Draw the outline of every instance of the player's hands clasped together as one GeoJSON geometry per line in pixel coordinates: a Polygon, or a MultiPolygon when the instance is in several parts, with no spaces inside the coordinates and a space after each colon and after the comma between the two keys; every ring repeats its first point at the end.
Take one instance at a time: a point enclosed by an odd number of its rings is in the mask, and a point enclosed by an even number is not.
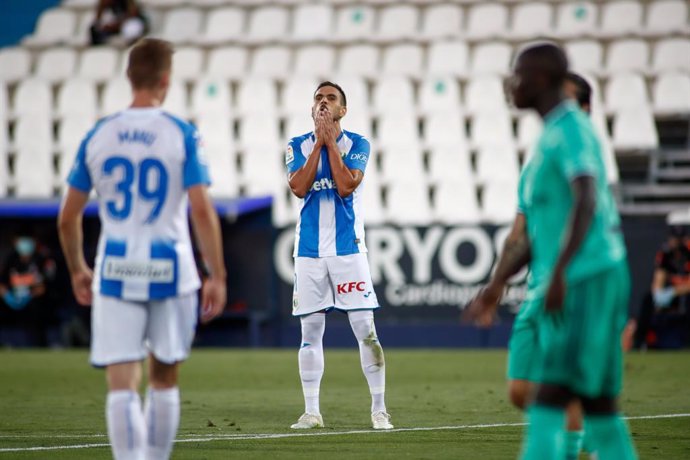
{"type": "Polygon", "coordinates": [[[225,278],[215,277],[212,276],[205,280],[202,288],[201,311],[201,323],[207,323],[218,316],[223,312],[226,303],[227,291],[225,278]]]}
{"type": "Polygon", "coordinates": [[[325,145],[336,142],[338,134],[338,128],[337,123],[333,120],[333,116],[329,109],[326,105],[322,105],[314,116],[315,128],[315,132],[318,144],[325,145]]]}

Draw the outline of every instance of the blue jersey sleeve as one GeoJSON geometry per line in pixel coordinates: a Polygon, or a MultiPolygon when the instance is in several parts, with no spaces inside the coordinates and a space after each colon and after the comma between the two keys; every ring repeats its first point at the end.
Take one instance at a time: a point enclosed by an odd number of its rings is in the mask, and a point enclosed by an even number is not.
{"type": "Polygon", "coordinates": [[[208,167],[203,156],[203,149],[200,135],[196,129],[189,124],[184,131],[185,154],[185,158],[183,170],[183,185],[185,189],[198,185],[210,185],[211,183],[208,167]]]}
{"type": "Polygon", "coordinates": [[[89,193],[92,187],[92,179],[86,163],[86,153],[87,145],[93,133],[93,130],[82,140],[72,168],[67,178],[68,185],[85,193],[89,193]]]}
{"type": "Polygon", "coordinates": [[[364,174],[370,154],[370,143],[363,137],[359,137],[354,141],[352,146],[347,154],[343,159],[345,165],[350,169],[360,169],[364,174]]]}
{"type": "Polygon", "coordinates": [[[296,139],[292,139],[289,143],[286,149],[285,158],[285,162],[288,173],[292,173],[298,170],[305,164],[306,160],[302,154],[301,147],[301,143],[296,139]]]}

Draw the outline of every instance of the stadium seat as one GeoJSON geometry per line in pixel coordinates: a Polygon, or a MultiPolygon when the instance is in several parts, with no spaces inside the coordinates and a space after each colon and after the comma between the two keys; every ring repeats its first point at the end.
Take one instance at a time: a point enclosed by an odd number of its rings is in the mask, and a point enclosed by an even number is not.
{"type": "Polygon", "coordinates": [[[335,68],[335,51],[333,47],[322,45],[311,45],[299,48],[294,59],[295,65],[291,75],[310,77],[318,77],[322,79],[326,79],[331,78],[335,68]]]}
{"type": "Polygon", "coordinates": [[[210,176],[211,176],[211,185],[209,189],[209,194],[215,198],[231,198],[239,196],[239,178],[234,163],[234,157],[229,151],[227,155],[209,155],[208,160],[210,176]]]}
{"type": "Polygon", "coordinates": [[[0,81],[10,83],[14,83],[27,77],[31,71],[31,55],[27,49],[19,47],[9,47],[0,49],[0,81]]]}
{"type": "Polygon", "coordinates": [[[517,193],[515,183],[511,182],[496,182],[488,182],[483,188],[482,199],[482,215],[483,219],[491,223],[500,224],[508,223],[515,218],[517,207],[517,193]]]}
{"type": "Polygon", "coordinates": [[[79,62],[77,73],[78,77],[95,81],[102,82],[115,76],[118,69],[119,53],[115,49],[106,47],[98,47],[85,50],[81,55],[79,62]]]}
{"type": "Polygon", "coordinates": [[[278,100],[276,87],[273,81],[265,78],[248,78],[240,82],[237,93],[237,110],[240,116],[256,113],[262,113],[267,115],[276,113],[278,105],[278,100]]]}
{"type": "Polygon", "coordinates": [[[420,181],[407,182],[397,182],[389,186],[387,195],[386,220],[394,224],[403,225],[414,225],[421,226],[428,225],[432,220],[432,215],[427,185],[420,181]]]}
{"type": "Polygon", "coordinates": [[[204,69],[203,64],[204,58],[202,50],[196,47],[181,47],[177,49],[173,55],[173,62],[172,75],[177,79],[187,82],[197,79],[202,73],[204,69]]]}
{"type": "Polygon", "coordinates": [[[206,78],[197,81],[192,92],[191,107],[192,114],[196,116],[215,116],[227,119],[230,117],[230,112],[232,105],[230,90],[226,80],[215,78],[206,78]]]}
{"type": "Polygon", "coordinates": [[[612,129],[613,145],[617,150],[644,150],[655,149],[659,147],[659,137],[651,111],[641,107],[622,111],[615,116],[612,129]]]}
{"type": "Polygon", "coordinates": [[[413,148],[419,150],[419,130],[416,118],[409,112],[403,111],[387,113],[379,118],[377,140],[376,145],[386,150],[394,151],[403,148],[413,148]]]}
{"type": "Polygon", "coordinates": [[[72,167],[82,141],[88,132],[94,126],[94,120],[84,117],[69,117],[62,120],[58,127],[57,134],[57,143],[59,152],[58,163],[58,178],[60,186],[64,189],[64,185],[68,174],[72,167]]]}
{"type": "Polygon", "coordinates": [[[644,31],[646,35],[651,35],[666,36],[672,33],[683,32],[687,33],[689,29],[688,26],[688,6],[687,1],[681,0],[657,0],[650,3],[647,11],[644,31]]]}
{"type": "Polygon", "coordinates": [[[377,76],[379,72],[380,51],[377,47],[370,45],[363,44],[361,45],[354,45],[343,48],[338,59],[337,69],[337,73],[341,75],[354,75],[369,78],[373,78],[377,76]]]}
{"type": "Polygon", "coordinates": [[[642,3],[636,0],[619,0],[615,1],[607,2],[602,5],[601,20],[601,28],[598,34],[605,37],[615,37],[638,32],[642,27],[642,3]]]}
{"type": "Polygon", "coordinates": [[[37,61],[34,76],[38,77],[50,82],[55,82],[67,79],[73,76],[75,72],[77,58],[77,54],[73,49],[64,47],[52,48],[47,49],[40,54],[37,61]]]}
{"type": "Polygon", "coordinates": [[[103,92],[101,103],[101,116],[106,116],[124,109],[129,105],[131,98],[131,90],[129,82],[126,78],[122,77],[112,79],[106,83],[103,92]]]}
{"type": "Polygon", "coordinates": [[[415,38],[419,32],[419,20],[417,8],[411,5],[394,5],[383,8],[380,12],[378,27],[376,33],[376,38],[381,41],[390,42],[415,38]]]}
{"type": "Polygon", "coordinates": [[[339,41],[346,43],[368,38],[372,37],[374,33],[375,15],[375,11],[372,7],[364,5],[354,5],[350,6],[346,6],[338,10],[337,14],[335,38],[339,41]]]}
{"type": "Polygon", "coordinates": [[[404,144],[395,146],[383,147],[387,149],[381,157],[381,175],[380,179],[383,184],[392,184],[414,182],[418,181],[426,183],[426,175],[424,171],[423,159],[418,149],[404,144]]]}
{"type": "Polygon", "coordinates": [[[497,76],[488,76],[470,80],[465,89],[465,107],[468,113],[473,114],[488,111],[499,111],[497,110],[507,111],[507,106],[502,79],[497,76]]]}
{"type": "Polygon", "coordinates": [[[187,43],[194,42],[200,34],[203,19],[203,15],[201,11],[195,8],[186,7],[174,8],[167,13],[164,19],[161,35],[165,39],[175,43],[187,43]]]}
{"type": "Polygon", "coordinates": [[[371,141],[372,135],[371,119],[368,113],[361,111],[356,112],[348,110],[348,113],[341,123],[342,128],[348,131],[356,133],[364,136],[371,141]]]}
{"type": "Polygon", "coordinates": [[[339,85],[344,91],[346,95],[348,108],[348,117],[354,114],[369,114],[369,110],[371,103],[366,82],[363,78],[357,76],[347,75],[333,75],[331,80],[339,85]]]}
{"type": "Polygon", "coordinates": [[[427,70],[428,74],[432,76],[443,76],[466,77],[468,69],[468,47],[466,43],[462,41],[438,41],[431,44],[428,51],[427,70]]]}
{"type": "Polygon", "coordinates": [[[293,28],[291,36],[292,40],[298,42],[307,42],[320,41],[329,38],[333,29],[333,10],[331,6],[327,4],[311,3],[298,4],[293,13],[293,28]]]}
{"type": "Polygon", "coordinates": [[[519,170],[518,157],[514,147],[512,145],[500,145],[482,146],[479,150],[476,157],[476,181],[481,184],[486,184],[494,182],[511,183],[517,186],[519,170]]]}
{"type": "Polygon", "coordinates": [[[514,145],[510,114],[506,111],[500,109],[494,112],[488,111],[479,113],[473,116],[470,128],[470,135],[471,145],[475,147],[489,146],[514,145]]]}
{"type": "MultiPolygon", "coordinates": [[[[187,95],[187,89],[183,82],[173,79],[170,84],[165,100],[162,106],[163,109],[178,117],[184,119],[188,118],[188,109],[189,107],[187,95]]],[[[128,105],[129,100],[125,99],[128,105]]]]}
{"type": "Polygon", "coordinates": [[[278,187],[273,196],[272,213],[272,223],[278,228],[282,228],[295,223],[298,213],[296,206],[296,199],[285,182],[282,186],[278,187]]]}
{"type": "Polygon", "coordinates": [[[209,77],[222,78],[233,80],[239,80],[245,76],[248,68],[248,52],[246,48],[237,46],[229,46],[212,49],[209,53],[206,73],[209,77]]]}
{"type": "Polygon", "coordinates": [[[471,6],[468,13],[468,21],[466,34],[469,39],[480,40],[503,37],[508,29],[508,10],[505,4],[498,3],[478,3],[471,6]]]}
{"type": "Polygon", "coordinates": [[[566,43],[565,48],[569,61],[570,67],[577,72],[582,73],[586,73],[596,75],[602,73],[603,65],[603,48],[600,42],[595,40],[578,40],[566,43]]]}
{"type": "Polygon", "coordinates": [[[282,92],[282,112],[288,115],[304,114],[308,114],[310,108],[313,103],[313,97],[317,84],[316,80],[303,77],[295,77],[286,81],[282,92]]]}
{"type": "Polygon", "coordinates": [[[614,42],[609,46],[607,56],[606,69],[609,74],[628,72],[646,72],[649,66],[649,47],[645,41],[640,39],[627,39],[614,42]]]}
{"type": "Polygon", "coordinates": [[[273,41],[279,42],[283,42],[288,35],[288,30],[289,14],[286,8],[279,6],[260,6],[251,12],[249,20],[248,34],[244,39],[249,43],[261,43],[273,41]]]}
{"type": "Polygon", "coordinates": [[[423,69],[423,51],[420,46],[413,44],[401,44],[391,46],[385,49],[383,56],[382,74],[387,75],[398,75],[413,78],[419,77],[423,69]]]}
{"type": "Polygon", "coordinates": [[[563,38],[573,38],[592,35],[597,30],[597,8],[592,2],[586,1],[579,1],[577,2],[562,2],[558,8],[556,27],[556,35],[563,38]]]}
{"type": "Polygon", "coordinates": [[[431,183],[454,182],[459,182],[466,183],[474,187],[475,182],[475,175],[472,169],[469,152],[466,147],[460,148],[448,145],[446,146],[432,148],[429,158],[429,179],[431,183]]]}
{"type": "Polygon", "coordinates": [[[240,120],[239,133],[240,146],[242,150],[252,149],[252,151],[274,152],[279,150],[283,143],[279,135],[278,126],[278,122],[273,116],[268,116],[264,113],[256,113],[245,116],[240,120]]]}
{"type": "Polygon", "coordinates": [[[510,62],[512,51],[511,47],[507,44],[502,42],[488,42],[477,45],[473,50],[470,69],[472,76],[488,75],[507,75],[509,72],[510,62]]]}
{"type": "MultiPolygon", "coordinates": [[[[314,129],[314,124],[313,120],[309,114],[304,112],[302,113],[294,113],[287,117],[285,127],[285,136],[286,141],[294,137],[303,135],[313,131],[314,129]]],[[[341,121],[341,125],[342,129],[351,130],[348,124],[346,123],[352,119],[348,115],[344,121],[341,121]]]]}
{"type": "Polygon", "coordinates": [[[59,90],[57,96],[56,115],[61,118],[79,116],[94,120],[98,112],[97,93],[95,85],[90,80],[78,79],[74,78],[66,81],[59,90]]]}
{"type": "Polygon", "coordinates": [[[272,195],[286,179],[286,174],[284,170],[284,162],[281,155],[277,154],[281,151],[278,147],[271,150],[259,147],[255,148],[245,149],[242,159],[242,183],[249,188],[251,195],[272,195]]]}
{"type": "Polygon", "coordinates": [[[10,119],[11,115],[10,110],[10,106],[7,88],[7,86],[4,82],[0,81],[0,139],[6,140],[7,132],[6,122],[10,119]]]}
{"type": "Polygon", "coordinates": [[[207,23],[201,35],[196,38],[195,42],[200,45],[217,45],[232,41],[238,40],[244,33],[244,25],[246,22],[246,14],[243,8],[232,6],[224,6],[216,9],[210,10],[207,16],[207,23]]]}
{"type": "Polygon", "coordinates": [[[690,75],[679,72],[669,72],[658,76],[654,84],[653,93],[653,104],[654,112],[658,114],[681,113],[690,114],[690,75]]]}
{"type": "Polygon", "coordinates": [[[462,10],[458,5],[448,4],[441,4],[437,5],[431,5],[425,8],[422,21],[421,37],[427,40],[437,40],[457,37],[461,34],[463,22],[463,17],[462,10]]]}
{"type": "Polygon", "coordinates": [[[291,51],[288,47],[279,45],[272,45],[270,46],[260,47],[255,50],[253,54],[250,66],[250,74],[253,76],[277,79],[281,80],[287,78],[290,72],[292,62],[291,51]]]}
{"type": "Polygon", "coordinates": [[[686,38],[670,38],[658,41],[654,48],[652,68],[655,73],[673,70],[681,70],[690,71],[690,59],[686,58],[690,55],[690,39],[686,38]]]}
{"type": "Polygon", "coordinates": [[[479,209],[475,187],[472,183],[460,180],[439,182],[435,187],[433,213],[433,220],[446,225],[469,224],[476,224],[480,222],[481,215],[479,209]]]}
{"type": "Polygon", "coordinates": [[[373,108],[379,113],[385,114],[398,113],[402,111],[411,112],[415,110],[413,87],[411,81],[404,77],[381,77],[377,82],[374,88],[373,95],[373,108]]]}
{"type": "Polygon", "coordinates": [[[75,34],[67,41],[71,46],[78,47],[86,46],[90,44],[91,38],[90,29],[95,19],[95,14],[96,8],[94,8],[84,12],[79,16],[75,34]]]}
{"type": "Polygon", "coordinates": [[[516,39],[531,39],[553,35],[552,20],[553,10],[550,4],[539,2],[529,3],[520,3],[513,9],[512,18],[512,26],[510,30],[510,37],[516,39]]]}
{"type": "Polygon", "coordinates": [[[207,115],[205,114],[197,117],[196,124],[204,145],[208,157],[219,156],[223,157],[228,156],[234,156],[235,150],[234,140],[232,130],[232,122],[230,119],[216,116],[211,114],[207,115]]]}
{"type": "Polygon", "coordinates": [[[468,147],[468,143],[464,121],[458,111],[448,112],[435,111],[429,114],[426,118],[424,124],[424,142],[426,147],[433,148],[443,148],[447,147],[465,151],[468,147]]]}
{"type": "Polygon", "coordinates": [[[382,225],[385,221],[385,212],[381,195],[380,185],[375,181],[371,181],[369,175],[369,168],[367,168],[367,174],[363,182],[362,197],[362,205],[364,213],[364,220],[365,226],[382,225]]]}
{"type": "Polygon", "coordinates": [[[33,147],[27,147],[20,150],[16,153],[14,161],[14,195],[18,198],[48,198],[53,196],[54,190],[55,177],[52,165],[52,157],[42,150],[37,150],[33,147]]]}
{"type": "Polygon", "coordinates": [[[438,111],[445,112],[452,111],[456,112],[460,110],[461,104],[459,87],[456,79],[451,77],[434,76],[425,78],[422,82],[419,92],[419,101],[418,106],[421,113],[426,114],[431,114],[438,111]]]}
{"type": "Polygon", "coordinates": [[[46,81],[38,78],[29,78],[19,82],[14,94],[12,117],[24,116],[28,115],[35,116],[50,116],[52,113],[52,95],[50,87],[46,81]]]}
{"type": "Polygon", "coordinates": [[[27,46],[43,46],[54,45],[67,42],[72,37],[76,27],[76,15],[73,11],[63,8],[52,8],[44,11],[40,16],[33,34],[23,39],[22,43],[27,46]]]}
{"type": "Polygon", "coordinates": [[[50,118],[44,114],[42,115],[35,114],[33,115],[25,115],[17,119],[14,131],[12,147],[15,151],[24,150],[28,150],[47,157],[52,157],[53,140],[52,131],[52,123],[50,118]]]}
{"type": "Polygon", "coordinates": [[[543,126],[541,118],[534,112],[530,111],[521,115],[518,122],[517,133],[517,147],[522,150],[526,151],[532,148],[541,133],[543,126]]]}
{"type": "Polygon", "coordinates": [[[613,76],[608,83],[605,96],[606,108],[607,112],[617,112],[627,109],[634,109],[638,107],[648,107],[648,100],[646,85],[642,76],[637,74],[622,74],[613,76]]]}

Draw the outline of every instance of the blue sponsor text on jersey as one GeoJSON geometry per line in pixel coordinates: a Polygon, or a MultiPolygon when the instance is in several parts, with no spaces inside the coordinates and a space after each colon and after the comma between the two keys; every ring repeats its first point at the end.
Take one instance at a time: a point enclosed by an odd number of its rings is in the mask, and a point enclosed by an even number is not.
{"type": "Polygon", "coordinates": [[[147,131],[139,130],[132,130],[122,131],[118,132],[118,138],[120,143],[141,143],[147,146],[151,146],[156,139],[156,135],[154,133],[147,131]]]}

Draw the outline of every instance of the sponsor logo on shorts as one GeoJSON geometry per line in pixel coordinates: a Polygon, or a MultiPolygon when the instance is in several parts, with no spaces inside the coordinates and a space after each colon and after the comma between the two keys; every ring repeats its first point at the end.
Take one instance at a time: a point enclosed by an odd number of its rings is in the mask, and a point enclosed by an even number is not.
{"type": "Polygon", "coordinates": [[[342,283],[337,285],[337,294],[346,294],[350,293],[354,291],[365,292],[366,283],[362,281],[358,282],[350,282],[342,283]]]}

